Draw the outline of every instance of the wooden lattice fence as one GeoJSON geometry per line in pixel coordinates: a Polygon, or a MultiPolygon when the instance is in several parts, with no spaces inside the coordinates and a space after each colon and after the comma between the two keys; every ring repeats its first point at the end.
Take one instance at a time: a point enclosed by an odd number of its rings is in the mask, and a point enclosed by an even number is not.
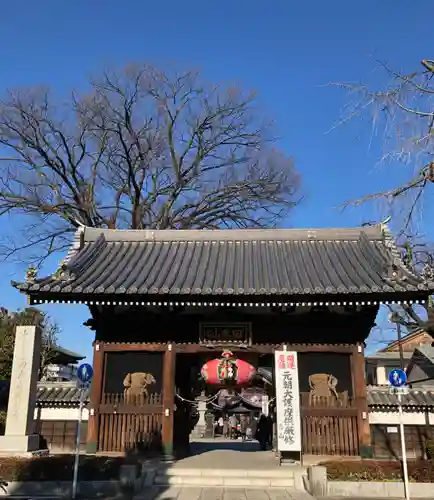
{"type": "Polygon", "coordinates": [[[338,398],[333,397],[325,398],[312,398],[310,394],[301,394],[302,445],[304,454],[317,455],[330,455],[357,456],[359,453],[358,422],[357,411],[352,400],[347,393],[341,393],[338,398]]]}
{"type": "Polygon", "coordinates": [[[100,419],[99,432],[99,452],[110,453],[123,453],[134,450],[139,451],[149,451],[158,450],[161,444],[162,412],[163,411],[161,394],[151,394],[147,396],[143,395],[125,398],[124,394],[104,394],[99,410],[100,419]]]}

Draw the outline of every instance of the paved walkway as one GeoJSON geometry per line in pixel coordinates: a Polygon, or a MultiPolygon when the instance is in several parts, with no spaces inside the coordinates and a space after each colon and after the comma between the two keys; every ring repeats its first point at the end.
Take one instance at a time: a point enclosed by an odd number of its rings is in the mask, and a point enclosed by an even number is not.
{"type": "Polygon", "coordinates": [[[209,440],[202,439],[191,442],[191,455],[176,462],[173,466],[175,468],[193,468],[204,469],[208,468],[225,469],[269,469],[277,466],[275,455],[272,451],[262,451],[257,441],[243,441],[221,439],[209,440]]]}
{"type": "Polygon", "coordinates": [[[266,490],[252,489],[250,490],[234,488],[224,489],[207,487],[209,488],[179,488],[172,487],[165,489],[151,488],[146,492],[136,496],[133,500],[314,500],[311,496],[306,493],[287,489],[270,489],[266,490]]]}

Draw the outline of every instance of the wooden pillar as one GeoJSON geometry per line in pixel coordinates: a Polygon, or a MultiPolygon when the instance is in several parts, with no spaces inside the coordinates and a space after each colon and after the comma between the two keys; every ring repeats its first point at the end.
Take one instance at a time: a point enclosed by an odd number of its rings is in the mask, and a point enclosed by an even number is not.
{"type": "Polygon", "coordinates": [[[372,456],[370,427],[369,422],[369,411],[367,399],[367,392],[365,368],[364,348],[363,344],[357,344],[354,348],[352,355],[353,389],[353,395],[355,404],[357,409],[358,419],[359,452],[362,458],[369,458],[372,456]]]}
{"type": "Polygon", "coordinates": [[[94,347],[93,366],[94,374],[91,386],[89,412],[87,439],[87,453],[96,453],[98,450],[99,428],[99,409],[102,394],[104,373],[104,343],[102,342],[94,341],[94,347]]]}
{"type": "Polygon", "coordinates": [[[162,385],[163,397],[163,406],[162,439],[163,453],[167,459],[171,459],[173,456],[174,419],[175,393],[175,379],[176,357],[176,346],[172,344],[168,344],[164,353],[163,366],[163,381],[162,385]]]}

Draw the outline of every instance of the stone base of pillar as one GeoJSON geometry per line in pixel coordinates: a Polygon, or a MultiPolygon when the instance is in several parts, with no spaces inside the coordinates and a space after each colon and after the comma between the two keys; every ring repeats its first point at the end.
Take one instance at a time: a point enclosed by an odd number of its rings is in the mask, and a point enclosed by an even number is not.
{"type": "Polygon", "coordinates": [[[197,424],[194,428],[191,433],[191,437],[197,438],[201,438],[205,436],[206,429],[206,425],[199,425],[197,424]]]}
{"type": "Polygon", "coordinates": [[[34,435],[22,436],[8,435],[0,436],[0,454],[4,456],[4,455],[13,456],[25,456],[32,455],[40,451],[40,436],[37,434],[32,434],[34,435]]]}

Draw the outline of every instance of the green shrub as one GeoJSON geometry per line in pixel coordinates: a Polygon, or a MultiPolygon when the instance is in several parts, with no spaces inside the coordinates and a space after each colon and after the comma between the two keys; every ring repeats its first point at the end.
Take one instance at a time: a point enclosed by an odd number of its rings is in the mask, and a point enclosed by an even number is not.
{"type": "Polygon", "coordinates": [[[426,450],[427,458],[431,460],[434,460],[434,440],[428,440],[426,443],[426,450]]]}
{"type": "Polygon", "coordinates": [[[5,431],[6,423],[6,419],[7,413],[4,411],[0,411],[0,435],[3,435],[5,431]]]}
{"type": "MultiPolygon", "coordinates": [[[[360,460],[348,460],[346,461],[336,461],[324,462],[319,464],[327,468],[327,475],[329,480],[342,481],[403,481],[401,461],[360,460]]],[[[428,460],[421,460],[417,461],[408,461],[408,469],[410,481],[417,482],[434,482],[434,461],[428,460]]]]}
{"type": "MultiPolygon", "coordinates": [[[[0,477],[6,481],[68,481],[72,480],[74,459],[74,455],[55,455],[43,457],[25,458],[5,457],[0,459],[0,477]]],[[[80,456],[79,469],[79,477],[81,481],[115,480],[119,479],[120,465],[128,463],[137,463],[133,458],[92,456],[80,456]]]]}

